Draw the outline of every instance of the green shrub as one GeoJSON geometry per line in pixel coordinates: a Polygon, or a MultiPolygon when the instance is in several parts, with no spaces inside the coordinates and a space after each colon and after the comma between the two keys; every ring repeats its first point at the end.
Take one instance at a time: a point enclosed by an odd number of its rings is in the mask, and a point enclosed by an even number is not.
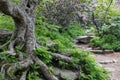
{"type": "Polygon", "coordinates": [[[61,32],[60,31],[60,27],[55,25],[52,25],[42,21],[42,19],[45,17],[38,17],[36,21],[36,36],[37,40],[40,45],[45,47],[49,49],[49,51],[62,53],[66,53],[66,49],[69,49],[74,48],[72,41],[73,39],[74,38],[80,35],[85,35],[85,33],[84,28],[83,30],[79,24],[78,25],[72,24],[66,28],[67,29],[61,32]],[[50,45],[47,44],[52,44],[50,45]]]}
{"type": "MultiPolygon", "coordinates": [[[[71,64],[61,62],[60,60],[59,63],[59,64],[67,66],[70,65],[77,67],[76,65],[79,64],[81,69],[80,71],[80,75],[78,80],[107,80],[107,75],[105,70],[98,65],[98,63],[96,63],[94,59],[90,57],[89,52],[88,52],[77,50],[72,42],[73,38],[74,38],[80,35],[84,35],[84,31],[85,30],[81,29],[80,25],[72,25],[68,27],[66,31],[60,32],[59,31],[59,26],[53,25],[46,23],[41,20],[42,17],[38,18],[36,21],[36,34],[37,42],[40,44],[41,48],[36,48],[38,49],[34,50],[35,54],[44,62],[47,64],[51,63],[52,58],[50,54],[52,52],[66,53],[70,53],[73,59],[71,63],[71,64]],[[52,43],[52,45],[47,44],[49,43],[52,43]]],[[[38,80],[40,76],[38,72],[36,71],[34,71],[39,68],[39,66],[35,65],[31,65],[30,69],[31,68],[32,68],[30,72],[28,72],[27,79],[30,80],[38,80]]],[[[12,56],[8,55],[5,53],[1,53],[0,56],[0,60],[2,61],[4,60],[5,62],[14,63],[19,61],[17,57],[16,59],[16,56],[12,56]]],[[[8,25],[8,28],[12,28],[10,27],[12,26],[8,25]]],[[[16,49],[20,49],[19,45],[16,49]]],[[[9,21],[8,24],[10,24],[11,23],[9,21]]],[[[1,73],[0,75],[1,77],[1,73]]]]}
{"type": "Polygon", "coordinates": [[[113,18],[111,17],[117,17],[115,16],[119,15],[120,11],[119,9],[115,9],[116,4],[116,0],[111,0],[113,1],[107,0],[102,0],[104,1],[100,0],[97,0],[95,4],[94,14],[95,18],[96,24],[98,24],[98,27],[101,28],[104,24],[109,23],[109,19],[113,18]],[[101,27],[101,25],[102,25],[102,26],[101,27]]]}
{"type": "Polygon", "coordinates": [[[91,45],[97,47],[101,45],[102,44],[102,40],[101,42],[100,37],[94,37],[90,42],[91,45]]]}
{"type": "Polygon", "coordinates": [[[120,41],[115,41],[117,42],[112,43],[112,49],[116,51],[120,51],[120,41]]]}
{"type": "Polygon", "coordinates": [[[91,45],[94,46],[98,46],[105,49],[108,49],[116,51],[120,51],[120,44],[119,46],[120,42],[120,34],[119,36],[120,32],[120,16],[115,16],[117,17],[113,17],[112,20],[111,18],[109,22],[111,23],[103,25],[100,31],[99,36],[98,34],[96,38],[95,36],[95,38],[91,40],[91,45]]]}
{"type": "Polygon", "coordinates": [[[37,56],[46,63],[50,63],[52,58],[49,51],[48,51],[44,48],[39,48],[34,51],[37,56]]]}
{"type": "Polygon", "coordinates": [[[80,2],[77,0],[49,0],[51,1],[46,1],[46,3],[42,4],[44,8],[44,9],[45,10],[41,9],[41,13],[44,17],[45,16],[46,19],[44,20],[47,22],[53,24],[61,25],[62,27],[62,29],[66,27],[67,27],[67,26],[70,22],[71,21],[72,21],[77,17],[76,12],[77,8],[78,9],[76,5],[79,5],[80,2]]]}
{"type": "Polygon", "coordinates": [[[107,34],[109,35],[103,35],[103,37],[99,38],[101,37],[96,37],[91,40],[91,45],[95,47],[100,47],[104,49],[107,49],[116,51],[120,51],[120,44],[119,46],[120,42],[117,38],[118,37],[113,36],[115,35],[107,34]]]}
{"type": "Polygon", "coordinates": [[[80,75],[78,80],[108,80],[108,76],[107,74],[106,76],[107,72],[104,68],[100,67],[100,65],[96,62],[94,58],[90,57],[91,52],[90,54],[90,52],[82,51],[76,49],[72,49],[74,50],[71,50],[72,56],[74,60],[73,62],[75,63],[76,62],[78,63],[78,60],[80,65],[81,70],[80,71],[80,75]],[[75,61],[76,59],[77,61],[75,61]]]}
{"type": "Polygon", "coordinates": [[[69,36],[74,39],[75,38],[79,36],[81,36],[86,35],[85,31],[86,30],[82,28],[80,24],[76,23],[77,24],[69,24],[69,26],[63,31],[63,35],[69,36]]]}
{"type": "Polygon", "coordinates": [[[2,28],[7,29],[13,30],[14,28],[14,23],[11,17],[5,15],[0,13],[0,29],[4,29],[2,28]]]}
{"type": "Polygon", "coordinates": [[[30,72],[27,77],[28,80],[39,80],[39,73],[35,71],[34,72],[30,72]]]}
{"type": "Polygon", "coordinates": [[[5,52],[0,52],[0,60],[1,62],[4,61],[7,63],[13,63],[19,61],[19,59],[14,56],[10,55],[5,52]]]}

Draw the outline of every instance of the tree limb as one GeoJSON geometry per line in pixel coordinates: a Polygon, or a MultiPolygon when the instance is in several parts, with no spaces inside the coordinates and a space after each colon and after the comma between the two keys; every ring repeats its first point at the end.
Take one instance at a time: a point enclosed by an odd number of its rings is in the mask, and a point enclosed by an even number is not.
{"type": "Polygon", "coordinates": [[[28,71],[27,69],[26,71],[24,71],[20,79],[21,80],[26,80],[26,76],[28,71]]]}
{"type": "Polygon", "coordinates": [[[0,10],[1,12],[14,18],[20,19],[24,19],[24,15],[22,14],[24,14],[22,10],[16,5],[11,3],[10,0],[0,0],[0,10]]]}
{"type": "Polygon", "coordinates": [[[46,64],[41,61],[37,56],[33,55],[32,54],[32,58],[34,61],[35,62],[39,65],[42,72],[44,76],[45,76],[47,80],[58,80],[58,78],[53,75],[48,68],[46,64]]]}
{"type": "Polygon", "coordinates": [[[54,58],[61,60],[68,63],[72,61],[72,58],[66,56],[56,53],[51,53],[51,54],[53,57],[54,58]]]}
{"type": "Polygon", "coordinates": [[[8,71],[6,71],[9,76],[12,74],[14,74],[15,71],[16,73],[16,71],[21,69],[26,68],[33,64],[33,59],[32,61],[30,57],[28,57],[28,58],[22,61],[16,63],[10,64],[10,67],[6,70],[8,71]]]}

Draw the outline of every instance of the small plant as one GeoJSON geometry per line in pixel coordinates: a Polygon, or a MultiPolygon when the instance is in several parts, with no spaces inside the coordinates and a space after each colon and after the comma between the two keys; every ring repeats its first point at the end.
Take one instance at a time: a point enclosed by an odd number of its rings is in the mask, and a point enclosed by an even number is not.
{"type": "Polygon", "coordinates": [[[79,36],[81,36],[86,35],[85,31],[86,30],[82,28],[80,24],[76,23],[77,24],[68,24],[70,25],[66,28],[67,29],[63,31],[63,35],[65,35],[69,36],[74,39],[75,38],[79,36]]]}
{"type": "Polygon", "coordinates": [[[50,63],[52,58],[49,51],[48,51],[44,48],[39,48],[34,51],[37,56],[38,54],[38,57],[46,63],[50,63]]]}
{"type": "Polygon", "coordinates": [[[5,52],[1,52],[0,55],[0,60],[2,61],[6,61],[4,62],[11,63],[19,61],[17,60],[19,59],[14,56],[10,55],[5,52]]]}
{"type": "Polygon", "coordinates": [[[70,52],[72,52],[72,56],[75,58],[79,58],[77,60],[77,64],[79,61],[80,67],[80,75],[78,79],[79,80],[108,80],[108,76],[107,75],[106,76],[107,72],[104,68],[100,67],[98,63],[96,62],[94,58],[90,57],[89,54],[92,54],[90,52],[82,51],[75,49],[74,49],[70,52]]]}
{"type": "Polygon", "coordinates": [[[4,79],[3,73],[0,72],[0,78],[3,79],[4,79]]]}
{"type": "Polygon", "coordinates": [[[34,72],[30,72],[27,77],[28,80],[39,80],[39,73],[35,71],[34,72]]]}
{"type": "Polygon", "coordinates": [[[0,29],[6,29],[13,30],[14,28],[13,22],[14,23],[11,17],[5,15],[0,13],[0,29]]]}

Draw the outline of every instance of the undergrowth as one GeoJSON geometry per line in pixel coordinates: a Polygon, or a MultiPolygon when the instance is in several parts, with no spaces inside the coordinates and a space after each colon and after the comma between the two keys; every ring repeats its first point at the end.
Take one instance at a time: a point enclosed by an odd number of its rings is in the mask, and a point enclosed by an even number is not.
{"type": "MultiPolygon", "coordinates": [[[[49,61],[47,62],[51,62],[52,59],[51,59],[50,55],[45,54],[48,53],[53,53],[55,52],[61,54],[68,54],[74,59],[71,61],[72,62],[68,64],[61,61],[59,61],[59,65],[62,65],[63,68],[70,67],[76,67],[74,68],[80,67],[81,71],[80,69],[80,74],[78,80],[108,80],[107,71],[99,66],[99,65],[95,60],[94,58],[90,57],[91,52],[88,52],[81,50],[76,49],[76,48],[72,42],[72,40],[78,36],[83,35],[85,35],[85,30],[80,27],[82,26],[73,24],[69,25],[67,29],[61,32],[59,32],[59,28],[61,27],[54,25],[53,25],[46,23],[45,23],[41,21],[39,23],[39,21],[36,23],[40,25],[37,25],[36,30],[36,35],[38,43],[45,49],[41,50],[43,49],[37,49],[41,52],[42,51],[43,53],[46,52],[43,56],[45,57],[43,58],[47,58],[46,60],[48,59],[49,61]],[[80,66],[77,66],[77,65],[79,62],[80,66]]],[[[41,54],[39,53],[38,53],[36,54],[41,54]]]]}
{"type": "Polygon", "coordinates": [[[0,29],[6,29],[13,30],[14,26],[13,28],[14,24],[14,23],[11,17],[5,15],[0,13],[0,29]]]}
{"type": "Polygon", "coordinates": [[[96,37],[95,38],[91,40],[91,45],[93,46],[100,47],[104,49],[107,49],[116,51],[120,51],[120,34],[119,36],[120,32],[120,16],[115,16],[117,17],[114,17],[108,21],[110,22],[102,26],[101,30],[100,28],[100,33],[96,35],[96,37]]]}
{"type": "MultiPolygon", "coordinates": [[[[36,29],[35,31],[37,43],[40,45],[40,48],[38,48],[35,50],[34,51],[37,56],[44,62],[50,66],[50,67],[52,71],[51,65],[52,67],[51,61],[52,63],[52,58],[50,54],[51,53],[67,54],[69,54],[73,59],[70,64],[64,63],[61,61],[59,61],[59,65],[65,66],[64,68],[71,66],[75,67],[75,68],[79,67],[80,68],[80,72],[78,80],[108,80],[107,71],[100,67],[98,63],[89,55],[92,53],[84,51],[76,49],[76,48],[72,42],[72,40],[76,37],[80,35],[85,35],[84,31],[85,30],[81,28],[80,25],[73,25],[75,24],[69,25],[69,27],[67,29],[61,32],[59,30],[60,27],[56,25],[49,24],[42,21],[41,17],[38,17],[37,21],[36,22],[36,29]],[[79,64],[79,66],[76,65],[79,64]]],[[[32,70],[29,72],[28,71],[27,78],[29,80],[38,80],[39,77],[41,77],[40,73],[38,72],[39,68],[39,66],[35,65],[31,65],[30,69],[32,70]]],[[[4,53],[1,52],[0,55],[0,61],[1,63],[5,61],[6,62],[13,63],[19,61],[17,56],[9,56],[4,53]]],[[[11,29],[11,26],[8,26],[9,29],[11,29]]],[[[19,48],[18,46],[18,50],[19,52],[19,48]]],[[[67,80],[66,78],[65,80],[67,80]]],[[[54,70],[53,71],[54,73],[54,70]]]]}

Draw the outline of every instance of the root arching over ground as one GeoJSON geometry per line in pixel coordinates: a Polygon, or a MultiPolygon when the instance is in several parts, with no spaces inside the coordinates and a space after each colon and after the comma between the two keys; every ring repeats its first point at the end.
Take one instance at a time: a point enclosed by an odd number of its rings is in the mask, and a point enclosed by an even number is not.
{"type": "MultiPolygon", "coordinates": [[[[18,58],[20,58],[18,62],[12,63],[3,63],[1,66],[1,71],[3,78],[3,80],[4,80],[4,78],[12,79],[16,79],[18,77],[15,77],[16,72],[20,70],[24,72],[22,74],[20,80],[26,80],[26,76],[30,66],[33,64],[38,64],[36,65],[40,66],[40,71],[37,72],[42,72],[42,76],[43,74],[44,76],[47,80],[60,80],[58,78],[51,73],[47,65],[42,61],[35,55],[33,54],[35,53],[32,54],[25,58],[22,57],[22,60],[21,57],[18,58]]],[[[70,58],[59,54],[53,53],[55,54],[50,54],[55,58],[57,58],[61,60],[66,62],[70,62],[70,58]]],[[[24,56],[23,55],[23,53],[22,53],[17,56],[24,56]]],[[[15,56],[17,55],[13,55],[11,56],[15,56]]]]}
{"type": "MultiPolygon", "coordinates": [[[[56,76],[50,71],[48,66],[41,60],[40,59],[37,55],[36,56],[33,50],[31,54],[30,54],[24,53],[26,52],[19,51],[18,52],[14,46],[13,46],[14,44],[14,42],[10,40],[8,42],[0,46],[1,51],[5,46],[6,48],[6,46],[11,48],[8,53],[8,50],[3,52],[5,53],[5,54],[9,56],[12,56],[18,59],[16,62],[9,62],[1,61],[1,63],[0,68],[3,80],[5,79],[9,79],[7,80],[12,79],[16,80],[18,79],[22,80],[26,80],[28,73],[31,69],[30,70],[31,65],[35,64],[39,66],[39,68],[38,72],[42,73],[40,74],[44,76],[44,79],[51,80],[60,80],[58,79],[62,76],[60,75],[56,75],[56,76]],[[25,54],[27,55],[25,56],[24,56],[25,54]],[[18,75],[20,76],[15,76],[18,75]],[[11,47],[12,45],[13,47],[11,47]]],[[[56,53],[50,53],[50,54],[54,60],[55,59],[62,61],[66,63],[70,63],[72,60],[72,58],[67,56],[56,53]]],[[[6,37],[5,37],[1,39],[6,39],[6,37]]],[[[6,36],[6,34],[2,35],[5,36],[6,36]]],[[[39,48],[37,45],[36,48],[39,48]]],[[[35,43],[38,45],[40,44],[35,43]]],[[[77,73],[76,76],[78,75],[77,73]]],[[[10,34],[9,36],[11,36],[10,34]]]]}

